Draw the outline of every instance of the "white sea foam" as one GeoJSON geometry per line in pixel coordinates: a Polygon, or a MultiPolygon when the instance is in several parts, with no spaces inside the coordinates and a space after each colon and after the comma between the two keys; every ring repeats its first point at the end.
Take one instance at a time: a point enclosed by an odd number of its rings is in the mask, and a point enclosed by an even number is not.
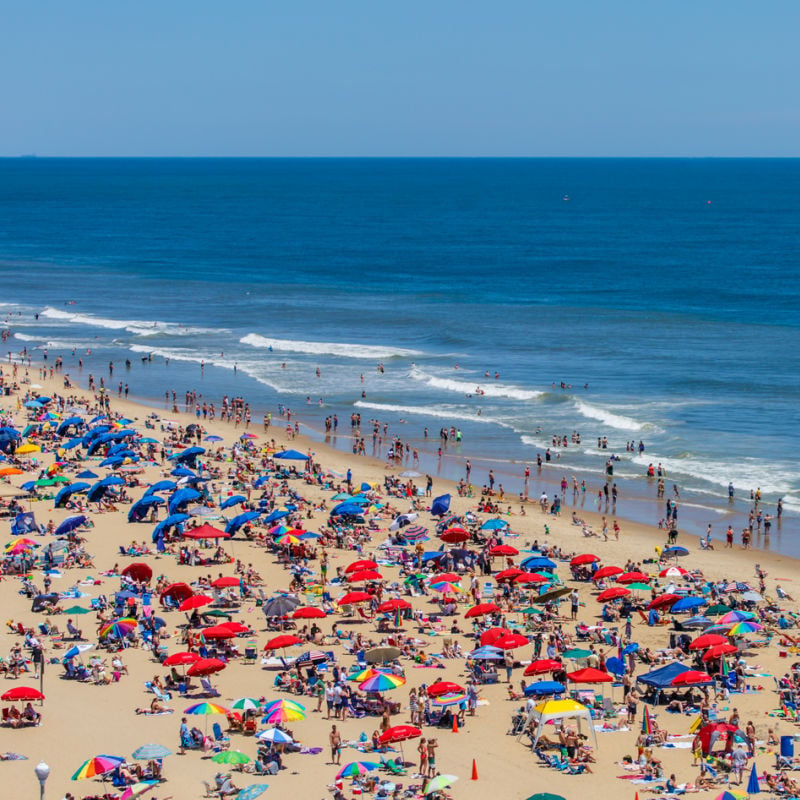
{"type": "Polygon", "coordinates": [[[630,417],[619,414],[600,406],[591,404],[581,400],[573,400],[576,411],[586,418],[599,421],[605,425],[619,430],[631,432],[638,432],[646,429],[655,430],[655,426],[640,422],[630,417]]]}
{"type": "Polygon", "coordinates": [[[421,355],[420,351],[380,345],[365,345],[361,344],[277,339],[253,333],[249,333],[240,339],[240,343],[259,348],[282,352],[289,352],[316,355],[331,355],[349,358],[377,360],[386,360],[397,357],[409,358],[421,355]]]}
{"type": "Polygon", "coordinates": [[[428,374],[415,367],[408,373],[412,379],[422,382],[434,388],[455,392],[464,395],[478,395],[488,397],[502,397],[520,400],[534,400],[544,394],[542,391],[524,389],[517,386],[504,384],[493,381],[483,381],[470,382],[449,378],[443,378],[428,374]]]}
{"type": "Polygon", "coordinates": [[[47,307],[39,315],[48,319],[113,330],[122,330],[141,336],[169,335],[174,336],[183,336],[203,334],[226,333],[227,329],[187,326],[177,323],[157,321],[137,320],[122,320],[100,317],[90,314],[84,314],[47,307]]]}
{"type": "Polygon", "coordinates": [[[464,408],[444,405],[424,406],[410,406],[395,404],[386,404],[369,402],[361,400],[354,403],[354,407],[382,412],[425,416],[453,420],[461,420],[465,421],[499,425],[503,427],[510,427],[505,423],[495,418],[476,414],[464,408]]]}

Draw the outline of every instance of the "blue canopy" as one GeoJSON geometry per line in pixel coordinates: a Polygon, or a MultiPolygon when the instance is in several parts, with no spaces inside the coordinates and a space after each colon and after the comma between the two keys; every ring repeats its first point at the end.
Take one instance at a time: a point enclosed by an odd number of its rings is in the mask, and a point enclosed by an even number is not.
{"type": "Polygon", "coordinates": [[[89,483],[81,482],[76,482],[61,489],[56,496],[54,504],[56,508],[63,506],[72,494],[86,491],[91,488],[89,483]]]}
{"type": "Polygon", "coordinates": [[[184,488],[176,490],[169,500],[168,509],[170,514],[176,513],[189,503],[194,501],[202,497],[201,493],[191,488],[184,488]]]}
{"type": "Polygon", "coordinates": [[[540,696],[554,694],[560,694],[566,691],[564,684],[556,681],[540,681],[526,686],[524,692],[525,696],[540,696]]]}
{"type": "Polygon", "coordinates": [[[60,536],[64,535],[86,523],[87,517],[82,514],[81,514],[68,517],[61,522],[55,530],[55,535],[60,536]]]}
{"type": "Polygon", "coordinates": [[[290,449],[273,454],[273,459],[300,460],[308,460],[309,456],[296,450],[290,449]]]}
{"type": "Polygon", "coordinates": [[[660,689],[670,688],[672,685],[672,680],[678,675],[691,669],[677,661],[666,666],[654,670],[643,675],[637,676],[637,682],[660,689]]]}
{"type": "Polygon", "coordinates": [[[156,482],[147,488],[144,494],[146,496],[158,491],[174,491],[177,487],[176,482],[164,479],[156,482]]]}
{"type": "Polygon", "coordinates": [[[230,520],[225,527],[225,532],[233,536],[241,526],[255,519],[260,516],[260,512],[256,511],[249,511],[238,515],[230,520]]]}
{"type": "Polygon", "coordinates": [[[224,500],[220,505],[220,509],[226,509],[233,506],[246,502],[246,497],[242,495],[232,495],[224,500]]]}
{"type": "Polygon", "coordinates": [[[445,494],[435,498],[432,503],[430,513],[434,516],[443,516],[450,509],[451,495],[449,494],[445,494]]]}
{"type": "Polygon", "coordinates": [[[129,522],[135,522],[143,520],[147,514],[151,506],[163,504],[166,502],[164,499],[155,495],[149,495],[143,497],[132,506],[127,517],[129,522]]]}

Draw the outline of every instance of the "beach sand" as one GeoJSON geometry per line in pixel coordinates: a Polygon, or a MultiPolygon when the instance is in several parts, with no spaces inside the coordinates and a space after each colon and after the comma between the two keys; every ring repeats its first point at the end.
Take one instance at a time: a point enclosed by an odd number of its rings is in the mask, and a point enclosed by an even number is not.
{"type": "MultiPolygon", "coordinates": [[[[63,667],[48,663],[44,679],[43,725],[31,729],[0,728],[0,750],[24,754],[30,760],[4,762],[0,768],[8,797],[34,796],[37,789],[33,768],[42,758],[51,767],[46,796],[103,794],[100,781],[71,782],[70,776],[86,758],[101,753],[129,756],[140,745],[157,741],[177,753],[164,761],[165,782],[144,796],[186,798],[203,797],[202,779],[210,782],[220,767],[196,751],[177,756],[181,711],[195,701],[173,697],[174,714],[154,717],[134,714],[134,709],[151,703],[143,682],[166,672],[145,649],[126,649],[122,655],[130,674],[107,687],[62,680],[63,667]]],[[[439,771],[460,776],[449,792],[454,798],[496,797],[517,800],[545,790],[573,799],[592,789],[601,795],[631,797],[646,788],[617,779],[625,771],[617,764],[625,754],[634,756],[642,709],[632,731],[599,733],[593,774],[565,775],[540,765],[528,747],[507,733],[512,712],[523,703],[508,701],[504,682],[480,687],[481,706],[458,733],[437,729],[439,771]],[[474,758],[479,780],[470,780],[474,758]]],[[[664,532],[624,521],[624,500],[618,510],[622,531],[620,541],[587,538],[570,521],[571,505],[567,502],[559,519],[541,513],[537,504],[528,503],[526,516],[519,515],[519,502],[513,502],[510,524],[520,550],[535,539],[544,544],[544,524],[551,528],[547,541],[570,553],[595,552],[605,565],[652,558],[664,541],[664,532]]],[[[289,725],[303,746],[323,748],[318,755],[291,754],[285,758],[286,770],[262,779],[234,772],[235,784],[269,783],[268,797],[326,798],[338,768],[329,763],[328,736],[332,722],[311,711],[316,702],[300,698],[310,710],[306,719],[289,725]]],[[[95,526],[84,534],[95,568],[65,570],[52,589],[62,591],[78,582],[93,597],[119,590],[119,578],[100,576],[118,562],[121,568],[134,559],[119,556],[119,547],[133,540],[150,542],[152,524],[127,524],[128,505],[115,512],[90,514],[95,526]]],[[[736,578],[755,583],[754,566],[758,562],[767,573],[767,594],[774,596],[776,581],[793,597],[800,597],[798,561],[763,551],[744,552],[738,544],[730,550],[701,551],[696,542],[683,539],[692,554],[680,562],[683,567],[702,570],[707,579],[736,578]]],[[[268,438],[302,451],[312,450],[318,463],[342,476],[351,467],[355,483],[383,483],[386,465],[371,458],[352,456],[301,436],[288,440],[277,419],[267,435],[254,425],[259,446],[268,438]]],[[[765,715],[778,706],[772,677],[754,677],[751,682],[765,690],[735,695],[720,704],[720,713],[735,705],[744,724],[752,718],[759,739],[765,739],[768,725],[783,735],[795,732],[792,723],[765,715]]],[[[224,705],[241,696],[276,698],[280,696],[273,688],[274,672],[235,661],[212,679],[224,705]]],[[[288,588],[289,576],[269,552],[240,538],[223,544],[229,554],[253,564],[263,577],[267,594],[288,588]]],[[[405,661],[407,684],[388,695],[404,705],[392,724],[408,722],[407,699],[410,688],[440,679],[466,683],[463,659],[445,660],[445,669],[417,668],[405,661]]],[[[155,574],[190,583],[199,575],[233,574],[233,565],[191,567],[177,564],[175,557],[150,555],[138,559],[151,565],[155,574]]],[[[19,579],[5,576],[0,583],[0,598],[6,619],[28,626],[41,622],[44,616],[31,613],[29,600],[19,594],[19,579]]],[[[781,676],[791,662],[781,657],[777,636],[770,647],[751,651],[746,660],[758,674],[781,676]]],[[[666,775],[675,772],[680,783],[698,777],[688,749],[660,749],[666,775]]],[[[589,625],[596,623],[600,610],[592,584],[571,582],[567,563],[558,565],[566,584],[578,586],[582,603],[578,617],[589,625]]],[[[665,645],[670,627],[650,627],[635,621],[632,639],[653,650],[665,645]]],[[[260,649],[269,636],[262,611],[253,603],[245,603],[236,618],[255,628],[260,649]]],[[[371,736],[380,719],[371,717],[338,723],[345,741],[371,736]]],[[[134,419],[133,427],[144,433],[144,419],[153,409],[112,398],[112,410],[134,419]]],[[[674,734],[686,734],[694,717],[670,714],[656,707],[658,723],[674,734]]],[[[71,512],[54,508],[52,499],[31,502],[38,523],[59,522],[71,512]]],[[[432,494],[452,493],[454,514],[474,508],[475,500],[458,497],[454,486],[436,478],[432,494]]],[[[243,430],[218,420],[203,423],[208,432],[224,437],[224,447],[234,443],[243,430]]],[[[30,379],[41,385],[40,394],[88,394],[75,388],[66,393],[59,381],[43,380],[33,367],[30,379]]],[[[181,649],[176,631],[185,616],[175,611],[166,613],[169,652],[181,649]]],[[[15,423],[24,427],[26,415],[14,396],[1,398],[0,409],[12,412],[15,423]]],[[[5,657],[22,638],[5,626],[0,633],[0,655],[5,657]]],[[[352,552],[331,549],[329,575],[356,558],[352,552]]],[[[253,738],[232,733],[232,745],[253,757],[257,746],[253,738]]],[[[75,619],[91,641],[96,641],[94,613],[75,619]]],[[[373,760],[371,754],[346,747],[340,761],[373,760]]],[[[380,641],[372,622],[350,623],[346,626],[380,641]]],[[[368,556],[387,535],[388,518],[363,552],[368,556]]],[[[294,482],[308,500],[331,496],[317,488],[294,482]]],[[[144,485],[163,476],[165,469],[153,464],[140,477],[144,485]]],[[[759,772],[775,764],[769,748],[757,754],[759,772]]],[[[304,524],[312,532],[327,521],[327,514],[316,512],[304,524]]],[[[35,679],[0,679],[3,692],[17,684],[39,685],[35,679]]],[[[161,417],[189,424],[194,415],[161,413],[161,417]]],[[[324,633],[343,618],[337,614],[319,622],[324,633]]],[[[411,599],[416,609],[432,610],[427,597],[411,599]]],[[[599,530],[599,516],[582,510],[579,514],[599,530]]],[[[335,646],[339,662],[349,666],[354,659],[335,646]]],[[[45,638],[46,659],[62,654],[45,638]]],[[[416,740],[406,744],[405,755],[416,760],[416,740]]],[[[7,479],[15,487],[32,477],[28,473],[7,479]]],[[[424,511],[418,522],[432,529],[436,522],[424,511]]],[[[528,662],[532,648],[517,649],[516,658],[528,662]]],[[[421,783],[411,767],[402,784],[421,783]]],[[[463,629],[470,630],[462,614],[469,604],[462,604],[457,617],[463,629]]],[[[36,458],[38,468],[54,459],[51,453],[36,458]]],[[[513,685],[517,689],[523,668],[514,669],[513,685]]],[[[383,568],[387,579],[395,579],[397,568],[383,568]]],[[[621,703],[621,688],[605,691],[621,703]]],[[[471,650],[471,638],[461,637],[464,651],[471,650]]],[[[438,640],[432,637],[427,649],[436,653],[438,640]]],[[[63,631],[67,618],[52,617],[63,631]]],[[[143,493],[144,487],[129,491],[135,499],[143,493]]],[[[393,498],[393,505],[405,510],[405,502],[393,498]]],[[[202,729],[206,719],[189,718],[202,729]]],[[[84,464],[91,469],[99,460],[89,458],[84,464]]],[[[656,564],[646,564],[647,571],[656,573],[656,564]]],[[[795,602],[781,604],[795,612],[795,602]]],[[[158,428],[145,435],[163,436],[158,428]]],[[[575,630],[567,618],[564,629],[575,630]]],[[[639,664],[637,674],[648,670],[639,664]]]]}

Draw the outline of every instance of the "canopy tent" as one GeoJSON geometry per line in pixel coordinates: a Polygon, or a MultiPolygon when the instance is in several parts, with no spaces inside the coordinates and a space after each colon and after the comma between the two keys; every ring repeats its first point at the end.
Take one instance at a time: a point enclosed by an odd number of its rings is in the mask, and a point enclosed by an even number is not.
{"type": "Polygon", "coordinates": [[[544,732],[544,728],[549,722],[562,723],[567,720],[577,720],[579,731],[581,731],[581,720],[585,721],[586,726],[591,733],[596,750],[597,746],[596,734],[592,722],[591,711],[585,706],[571,699],[563,699],[561,700],[549,700],[538,704],[532,708],[522,729],[523,731],[527,729],[531,722],[536,722],[536,727],[532,747],[535,749],[538,742],[544,732]]]}
{"type": "Polygon", "coordinates": [[[664,689],[671,688],[673,679],[678,675],[690,669],[677,661],[666,666],[653,670],[650,672],[637,677],[637,682],[659,689],[664,689]]]}

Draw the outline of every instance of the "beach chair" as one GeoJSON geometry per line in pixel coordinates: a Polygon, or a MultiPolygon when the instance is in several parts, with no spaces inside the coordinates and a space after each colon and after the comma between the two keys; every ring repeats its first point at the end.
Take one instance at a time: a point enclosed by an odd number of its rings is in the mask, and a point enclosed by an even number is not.
{"type": "Polygon", "coordinates": [[[212,686],[208,678],[200,678],[200,683],[203,690],[203,695],[210,697],[219,697],[220,693],[212,686]]]}
{"type": "Polygon", "coordinates": [[[230,738],[224,735],[219,723],[215,722],[212,726],[214,749],[217,751],[228,749],[230,746],[230,738]]]}
{"type": "Polygon", "coordinates": [[[247,664],[252,664],[256,662],[258,658],[258,652],[256,647],[246,646],[242,660],[242,663],[247,664]]]}

